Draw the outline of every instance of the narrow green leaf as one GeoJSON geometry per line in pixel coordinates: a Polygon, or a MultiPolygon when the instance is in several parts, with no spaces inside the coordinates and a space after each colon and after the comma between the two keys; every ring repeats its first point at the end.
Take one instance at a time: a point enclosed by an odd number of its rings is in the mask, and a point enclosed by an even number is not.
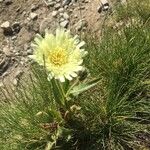
{"type": "Polygon", "coordinates": [[[69,94],[74,94],[72,95],[76,96],[81,93],[88,90],[96,85],[97,85],[101,78],[96,78],[98,79],[94,79],[86,83],[83,83],[78,85],[74,87],[73,88],[70,92],[69,94]]]}

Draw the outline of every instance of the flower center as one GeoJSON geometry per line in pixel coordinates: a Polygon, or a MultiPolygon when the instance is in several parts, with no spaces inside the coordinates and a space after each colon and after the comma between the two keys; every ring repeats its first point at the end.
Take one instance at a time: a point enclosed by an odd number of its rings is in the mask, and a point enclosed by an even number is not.
{"type": "Polygon", "coordinates": [[[62,65],[67,63],[68,61],[68,56],[65,50],[61,48],[59,48],[55,49],[53,52],[49,53],[49,54],[48,58],[50,62],[57,66],[62,66],[62,65]]]}

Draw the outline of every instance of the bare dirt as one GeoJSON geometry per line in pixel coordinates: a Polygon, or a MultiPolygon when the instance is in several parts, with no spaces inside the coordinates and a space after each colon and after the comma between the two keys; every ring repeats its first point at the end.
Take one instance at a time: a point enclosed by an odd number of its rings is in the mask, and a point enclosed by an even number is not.
{"type": "Polygon", "coordinates": [[[9,22],[9,26],[5,30],[2,26],[0,29],[0,86],[3,86],[3,82],[12,83],[17,86],[18,79],[22,74],[22,72],[28,72],[28,63],[29,65],[28,55],[32,54],[32,50],[30,46],[31,42],[33,39],[36,33],[43,34],[47,27],[53,33],[57,27],[61,25],[62,26],[70,29],[74,32],[79,34],[85,31],[90,30],[96,33],[100,31],[102,20],[103,22],[103,14],[98,13],[97,9],[100,4],[99,0],[72,0],[72,2],[64,6],[63,4],[65,0],[0,0],[0,25],[6,22],[9,22]]]}

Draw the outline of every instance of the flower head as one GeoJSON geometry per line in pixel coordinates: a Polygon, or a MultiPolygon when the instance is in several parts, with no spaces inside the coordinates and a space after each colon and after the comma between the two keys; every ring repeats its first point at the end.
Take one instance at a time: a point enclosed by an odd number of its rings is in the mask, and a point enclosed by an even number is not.
{"type": "Polygon", "coordinates": [[[58,79],[62,82],[66,81],[65,80],[65,78],[69,80],[72,80],[74,76],[75,77],[77,76],[77,72],[82,70],[85,68],[82,66],[83,58],[87,53],[82,47],[85,43],[84,41],[80,42],[77,36],[73,37],[71,36],[70,31],[66,31],[63,29],[57,29],[56,31],[56,35],[50,34],[47,31],[44,38],[42,36],[38,35],[37,36],[32,44],[34,51],[33,55],[29,56],[33,59],[38,63],[41,65],[45,65],[45,66],[49,73],[49,77],[55,77],[53,78],[58,79]]]}

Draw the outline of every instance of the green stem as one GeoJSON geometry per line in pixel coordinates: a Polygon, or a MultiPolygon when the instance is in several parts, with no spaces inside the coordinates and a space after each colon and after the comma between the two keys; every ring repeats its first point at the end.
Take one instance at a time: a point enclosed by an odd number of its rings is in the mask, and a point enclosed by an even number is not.
{"type": "Polygon", "coordinates": [[[65,102],[65,96],[62,88],[61,87],[60,83],[57,83],[59,82],[55,79],[52,79],[51,82],[54,96],[56,103],[58,103],[58,104],[63,106],[64,108],[65,102]]]}
{"type": "Polygon", "coordinates": [[[65,93],[62,85],[59,81],[57,82],[62,94],[62,95],[64,98],[65,100],[65,93]]]}

